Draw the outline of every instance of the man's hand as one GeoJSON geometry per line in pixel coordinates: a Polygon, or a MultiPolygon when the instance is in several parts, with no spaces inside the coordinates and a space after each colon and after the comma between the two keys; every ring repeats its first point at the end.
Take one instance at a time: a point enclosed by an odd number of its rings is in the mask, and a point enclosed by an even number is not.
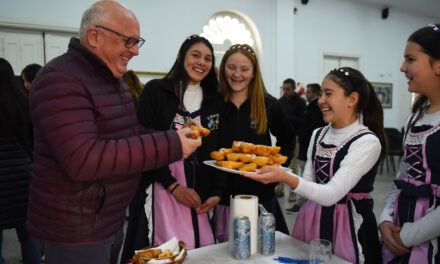
{"type": "Polygon", "coordinates": [[[404,255],[409,253],[410,249],[403,245],[403,243],[401,240],[400,235],[401,227],[399,227],[388,221],[383,221],[379,226],[379,230],[383,239],[384,243],[386,246],[393,254],[398,255],[404,255]]]}
{"type": "Polygon", "coordinates": [[[214,197],[210,197],[198,208],[196,208],[196,212],[199,214],[208,212],[211,208],[215,207],[220,201],[221,198],[218,196],[212,196],[214,197]]]}
{"type": "Polygon", "coordinates": [[[186,204],[186,205],[195,209],[201,206],[201,200],[199,196],[194,190],[195,189],[188,188],[180,185],[173,191],[172,195],[180,202],[186,204]]]}
{"type": "Polygon", "coordinates": [[[202,142],[200,137],[195,139],[191,138],[191,135],[194,131],[189,128],[183,128],[176,131],[180,139],[182,146],[183,158],[186,158],[192,153],[200,146],[202,142]]]}

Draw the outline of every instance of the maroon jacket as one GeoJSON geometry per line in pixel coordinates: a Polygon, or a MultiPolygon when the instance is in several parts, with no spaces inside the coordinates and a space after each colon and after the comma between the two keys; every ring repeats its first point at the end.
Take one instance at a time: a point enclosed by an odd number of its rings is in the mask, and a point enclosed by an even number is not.
{"type": "Polygon", "coordinates": [[[136,116],[131,94],[122,78],[116,79],[103,61],[79,43],[78,39],[72,37],[67,53],[54,59],[41,70],[33,83],[30,99],[35,136],[34,159],[34,169],[31,182],[27,224],[28,231],[38,239],[61,244],[85,244],[104,240],[123,228],[126,207],[132,200],[139,182],[140,172],[157,168],[182,158],[182,150],[179,138],[175,131],[171,131],[142,134],[136,116]]]}

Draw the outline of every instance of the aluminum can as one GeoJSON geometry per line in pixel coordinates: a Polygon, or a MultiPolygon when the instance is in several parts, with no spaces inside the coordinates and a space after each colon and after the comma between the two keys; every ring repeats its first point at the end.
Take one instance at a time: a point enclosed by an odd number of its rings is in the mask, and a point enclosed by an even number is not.
{"type": "Polygon", "coordinates": [[[261,254],[265,255],[269,255],[274,254],[275,250],[275,219],[272,213],[261,213],[259,218],[258,247],[258,252],[261,254]]]}
{"type": "Polygon", "coordinates": [[[233,252],[234,258],[239,259],[245,259],[250,257],[250,250],[251,246],[250,235],[250,221],[248,217],[244,216],[239,216],[234,219],[234,248],[233,252]]]}

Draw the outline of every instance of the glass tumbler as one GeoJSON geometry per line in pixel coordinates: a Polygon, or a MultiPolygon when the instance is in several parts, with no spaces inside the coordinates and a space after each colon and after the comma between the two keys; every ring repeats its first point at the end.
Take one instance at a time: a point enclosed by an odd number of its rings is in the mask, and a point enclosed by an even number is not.
{"type": "Polygon", "coordinates": [[[332,244],[329,240],[321,239],[314,239],[310,241],[310,252],[309,256],[310,260],[310,264],[331,264],[332,248],[332,244]]]}

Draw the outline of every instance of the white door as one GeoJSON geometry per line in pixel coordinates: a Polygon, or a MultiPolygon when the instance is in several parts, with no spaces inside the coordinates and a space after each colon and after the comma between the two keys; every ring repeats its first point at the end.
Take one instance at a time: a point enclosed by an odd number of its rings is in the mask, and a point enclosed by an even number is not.
{"type": "Polygon", "coordinates": [[[355,69],[359,69],[359,59],[356,57],[340,56],[328,55],[324,55],[321,80],[322,79],[332,70],[336,68],[343,67],[350,67],[355,69]]]}
{"type": "Polygon", "coordinates": [[[29,31],[18,31],[0,30],[0,56],[6,59],[11,64],[16,75],[20,75],[23,68],[27,65],[33,63],[44,64],[43,53],[43,38],[41,33],[29,31]]]}
{"type": "Polygon", "coordinates": [[[65,53],[67,50],[70,39],[72,36],[71,34],[55,33],[48,33],[46,34],[45,35],[45,45],[46,59],[46,63],[47,63],[54,58],[65,53]]]}

